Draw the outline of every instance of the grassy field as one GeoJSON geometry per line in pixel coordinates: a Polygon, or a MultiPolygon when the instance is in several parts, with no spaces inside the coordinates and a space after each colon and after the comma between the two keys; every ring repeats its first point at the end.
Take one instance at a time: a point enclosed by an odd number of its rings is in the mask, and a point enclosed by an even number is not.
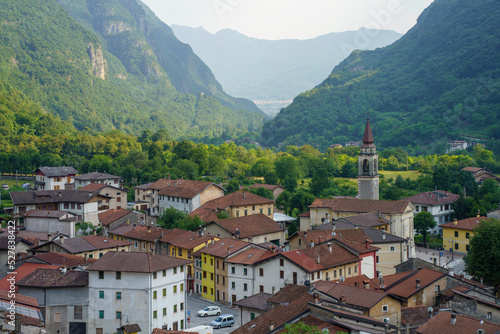
{"type": "Polygon", "coordinates": [[[421,174],[420,172],[416,171],[379,171],[379,174],[383,175],[385,179],[393,178],[395,180],[398,175],[401,175],[404,179],[409,178],[412,180],[416,180],[421,174]]]}
{"type": "MultiPolygon", "coordinates": [[[[9,185],[9,187],[15,186],[16,184],[16,180],[8,179],[0,179],[0,184],[5,184],[9,185]]],[[[34,182],[35,181],[31,180],[18,179],[17,181],[17,185],[20,186],[25,183],[28,183],[33,184],[34,182]]]]}

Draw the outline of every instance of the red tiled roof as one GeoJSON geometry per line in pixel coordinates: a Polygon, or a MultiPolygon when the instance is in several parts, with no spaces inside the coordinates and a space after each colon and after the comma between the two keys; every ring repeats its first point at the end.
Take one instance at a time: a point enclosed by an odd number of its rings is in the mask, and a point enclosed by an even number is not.
{"type": "Polygon", "coordinates": [[[75,255],[55,252],[44,253],[35,255],[32,257],[44,262],[48,264],[57,265],[62,265],[66,267],[73,267],[92,263],[96,261],[96,259],[90,258],[85,259],[84,257],[75,255]]]}
{"type": "Polygon", "coordinates": [[[246,191],[238,191],[222,197],[206,202],[203,207],[215,210],[218,209],[224,210],[230,207],[247,206],[263,204],[271,204],[275,201],[254,194],[246,191]]]}
{"type": "Polygon", "coordinates": [[[444,204],[449,204],[455,201],[460,197],[458,195],[440,190],[435,190],[437,191],[426,192],[402,199],[402,200],[412,202],[410,203],[417,204],[422,205],[422,204],[434,206],[444,204]]]}
{"type": "Polygon", "coordinates": [[[329,246],[325,244],[302,250],[294,250],[282,253],[282,255],[308,272],[312,272],[335,267],[340,265],[352,263],[360,261],[360,258],[349,251],[344,247],[336,243],[332,243],[331,246],[332,252],[329,251],[329,246]],[[319,257],[319,263],[317,262],[319,257]]]}
{"type": "MultiPolygon", "coordinates": [[[[12,274],[6,276],[0,280],[0,290],[4,290],[9,291],[10,285],[10,281],[7,280],[8,278],[15,277],[15,282],[19,282],[23,278],[38,268],[49,268],[56,269],[60,267],[57,265],[53,265],[34,263],[25,263],[19,267],[15,270],[16,274],[12,274]]],[[[18,291],[17,286],[14,290],[18,291]]]]}
{"type": "Polygon", "coordinates": [[[99,214],[98,215],[99,220],[103,225],[107,226],[113,222],[126,216],[134,212],[132,210],[122,209],[111,209],[99,214]]]}
{"type": "Polygon", "coordinates": [[[68,270],[64,273],[58,269],[53,269],[39,268],[18,281],[15,286],[39,288],[54,288],[77,287],[87,287],[89,281],[88,272],[84,271],[79,271],[68,270]]]}
{"type": "Polygon", "coordinates": [[[237,255],[226,261],[227,263],[231,263],[248,265],[252,265],[256,263],[270,258],[278,255],[278,252],[275,252],[268,250],[257,248],[251,248],[237,255]]]}
{"type": "Polygon", "coordinates": [[[268,190],[273,191],[278,188],[280,188],[285,189],[281,186],[279,185],[261,184],[257,183],[255,184],[254,184],[247,188],[250,188],[254,189],[263,188],[268,190]]]}
{"type": "Polygon", "coordinates": [[[173,246],[178,247],[189,250],[192,250],[198,246],[204,244],[214,236],[209,235],[205,235],[201,236],[197,233],[191,231],[175,228],[164,235],[160,240],[162,242],[167,243],[173,246]]]}
{"type": "Polygon", "coordinates": [[[212,182],[204,181],[197,181],[181,179],[176,180],[170,180],[170,182],[163,182],[162,184],[164,185],[161,189],[158,194],[162,196],[170,196],[184,198],[192,198],[199,194],[212,185],[220,188],[218,185],[212,182]]]}
{"type": "Polygon", "coordinates": [[[367,199],[345,198],[340,198],[336,199],[316,199],[308,208],[329,208],[337,212],[357,212],[361,213],[368,212],[373,212],[378,210],[382,213],[386,214],[395,213],[404,213],[410,203],[407,201],[395,201],[373,200],[367,199]]]}
{"type": "Polygon", "coordinates": [[[98,194],[98,192],[93,192],[77,190],[46,190],[40,191],[35,191],[9,192],[14,206],[33,204],[58,203],[86,203],[93,199],[96,196],[106,197],[98,194]]]}
{"type": "Polygon", "coordinates": [[[216,224],[232,234],[238,234],[235,232],[239,231],[239,238],[247,238],[251,236],[257,236],[277,232],[281,232],[282,230],[278,224],[272,219],[263,214],[257,214],[234,218],[219,219],[209,224],[216,224]]]}
{"type": "MultiPolygon", "coordinates": [[[[364,282],[368,282],[369,286],[369,290],[370,289],[374,290],[379,288],[379,285],[373,280],[364,274],[362,275],[349,277],[344,279],[343,283],[348,285],[362,287],[364,288],[364,282]]],[[[332,280],[331,282],[337,283],[338,281],[340,284],[340,280],[332,280]]]]}
{"type": "Polygon", "coordinates": [[[440,227],[457,229],[468,230],[472,231],[475,227],[479,225],[479,223],[483,220],[488,219],[488,217],[474,217],[472,218],[468,218],[460,220],[456,222],[457,224],[455,225],[455,222],[450,222],[440,225],[440,227]]]}
{"type": "Polygon", "coordinates": [[[407,324],[411,326],[421,325],[428,321],[430,318],[428,310],[428,307],[424,305],[416,306],[411,307],[401,308],[401,321],[403,324],[407,324]]]}
{"type": "Polygon", "coordinates": [[[304,241],[306,246],[309,246],[313,242],[317,244],[323,243],[328,241],[335,240],[339,242],[361,254],[378,250],[379,248],[372,245],[370,239],[362,229],[343,229],[341,230],[335,230],[335,236],[333,236],[331,230],[298,231],[294,236],[300,237],[304,241]],[[366,247],[366,242],[368,240],[370,246],[366,247]]]}
{"type": "Polygon", "coordinates": [[[342,283],[322,281],[313,282],[315,289],[324,293],[338,300],[344,296],[346,304],[362,307],[368,309],[372,308],[376,304],[384,298],[388,296],[388,294],[384,292],[366,289],[362,287],[358,287],[342,283]]]}
{"type": "Polygon", "coordinates": [[[391,294],[405,298],[408,298],[419,291],[425,288],[434,282],[446,275],[442,273],[434,270],[426,268],[410,272],[406,272],[407,276],[389,285],[385,283],[387,279],[391,275],[384,277],[384,282],[386,287],[386,291],[391,294]],[[417,289],[416,284],[416,279],[420,279],[420,288],[417,289]]]}
{"type": "Polygon", "coordinates": [[[200,252],[218,257],[225,258],[229,255],[234,253],[242,249],[251,245],[251,243],[235,239],[227,238],[223,238],[206,247],[199,250],[200,252]]]}
{"type": "Polygon", "coordinates": [[[417,329],[415,333],[424,334],[440,334],[444,333],[465,334],[476,333],[478,329],[483,329],[485,333],[497,333],[500,329],[500,325],[485,321],[480,325],[481,319],[459,314],[453,314],[456,316],[456,320],[455,324],[451,324],[452,312],[444,311],[439,313],[417,329]]]}
{"type": "Polygon", "coordinates": [[[301,286],[293,284],[289,284],[279,290],[278,292],[268,299],[268,302],[274,304],[280,304],[289,303],[293,301],[296,297],[307,293],[309,288],[305,286],[301,286]]]}
{"type": "Polygon", "coordinates": [[[211,208],[199,207],[190,213],[189,215],[194,218],[194,217],[198,216],[202,221],[206,223],[214,221],[218,219],[217,213],[212,209],[211,208]]]}
{"type": "Polygon", "coordinates": [[[193,261],[171,257],[164,255],[154,254],[147,252],[108,252],[86,269],[89,271],[112,271],[131,272],[150,273],[162,270],[189,264],[193,261]]]}
{"type": "Polygon", "coordinates": [[[99,191],[103,188],[108,186],[107,184],[95,183],[91,183],[87,185],[78,189],[78,190],[89,191],[99,191]]]}
{"type": "Polygon", "coordinates": [[[310,217],[310,211],[307,211],[299,215],[299,217],[310,217]]]}
{"type": "Polygon", "coordinates": [[[1,290],[0,291],[0,299],[6,301],[10,302],[10,300],[14,299],[16,303],[16,304],[29,306],[34,307],[39,307],[38,299],[33,297],[27,296],[20,294],[14,294],[14,296],[10,295],[9,291],[1,290]]]}
{"type": "Polygon", "coordinates": [[[154,241],[163,237],[170,232],[170,230],[158,227],[153,227],[149,226],[128,224],[122,224],[109,231],[108,233],[122,236],[125,238],[127,238],[145,241],[154,241]]]}
{"type": "Polygon", "coordinates": [[[67,214],[69,212],[64,211],[52,210],[35,210],[33,209],[28,211],[23,215],[26,217],[34,217],[53,218],[59,218],[67,214]]]}

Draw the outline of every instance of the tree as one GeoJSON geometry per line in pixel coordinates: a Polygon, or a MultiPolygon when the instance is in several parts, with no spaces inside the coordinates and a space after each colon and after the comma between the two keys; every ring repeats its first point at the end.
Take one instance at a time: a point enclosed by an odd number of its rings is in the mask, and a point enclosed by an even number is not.
{"type": "Polygon", "coordinates": [[[238,180],[236,179],[231,179],[225,188],[226,188],[226,195],[234,192],[238,191],[240,187],[240,184],[238,180]]]}
{"type": "Polygon", "coordinates": [[[424,243],[424,248],[426,245],[426,239],[428,232],[428,230],[436,226],[436,223],[431,213],[426,211],[422,211],[415,215],[414,220],[414,227],[417,232],[423,235],[424,243]]]}
{"type": "Polygon", "coordinates": [[[272,191],[269,190],[262,187],[258,187],[260,188],[248,188],[247,191],[259,196],[272,200],[274,200],[274,196],[272,192],[272,191]]]}
{"type": "Polygon", "coordinates": [[[286,214],[288,214],[288,211],[289,203],[291,195],[289,191],[287,190],[285,190],[279,195],[275,201],[275,204],[278,209],[278,210],[282,211],[286,214]]]}
{"type": "Polygon", "coordinates": [[[467,272],[477,278],[483,278],[486,284],[497,287],[500,286],[500,220],[490,218],[481,221],[474,231],[469,243],[470,249],[464,259],[467,272]]]}
{"type": "Polygon", "coordinates": [[[178,210],[172,207],[165,209],[160,215],[157,221],[157,224],[165,228],[169,229],[173,229],[186,215],[186,213],[178,210]]]}
{"type": "Polygon", "coordinates": [[[331,187],[331,183],[328,174],[327,170],[324,168],[320,168],[315,172],[310,185],[311,192],[316,196],[320,196],[320,195],[324,190],[329,188],[331,187]]]}
{"type": "Polygon", "coordinates": [[[292,324],[286,324],[283,333],[286,334],[323,334],[323,332],[316,327],[310,326],[300,321],[292,324]]]}
{"type": "Polygon", "coordinates": [[[292,235],[298,231],[297,225],[296,221],[292,221],[289,226],[288,229],[288,237],[292,236],[292,235]]]}
{"type": "Polygon", "coordinates": [[[475,200],[473,198],[460,196],[457,200],[452,203],[452,206],[453,212],[450,218],[459,220],[467,218],[471,216],[471,213],[474,208],[476,204],[475,200]]]}

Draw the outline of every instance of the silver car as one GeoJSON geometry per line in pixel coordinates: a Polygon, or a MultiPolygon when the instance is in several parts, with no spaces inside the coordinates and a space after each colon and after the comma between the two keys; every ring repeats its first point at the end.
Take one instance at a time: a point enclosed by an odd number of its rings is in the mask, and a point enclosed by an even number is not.
{"type": "Polygon", "coordinates": [[[221,314],[221,311],[219,307],[215,306],[208,306],[201,310],[200,310],[197,312],[198,316],[202,317],[213,316],[215,315],[218,316],[221,314]]]}

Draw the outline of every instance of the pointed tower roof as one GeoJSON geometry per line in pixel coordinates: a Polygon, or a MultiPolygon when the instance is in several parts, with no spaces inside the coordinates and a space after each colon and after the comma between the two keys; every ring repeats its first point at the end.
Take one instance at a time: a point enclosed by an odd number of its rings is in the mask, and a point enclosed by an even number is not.
{"type": "Polygon", "coordinates": [[[367,120],[363,138],[362,143],[363,141],[363,146],[369,146],[373,145],[374,139],[373,140],[373,135],[371,130],[371,126],[369,121],[369,117],[367,117],[367,120]]]}

